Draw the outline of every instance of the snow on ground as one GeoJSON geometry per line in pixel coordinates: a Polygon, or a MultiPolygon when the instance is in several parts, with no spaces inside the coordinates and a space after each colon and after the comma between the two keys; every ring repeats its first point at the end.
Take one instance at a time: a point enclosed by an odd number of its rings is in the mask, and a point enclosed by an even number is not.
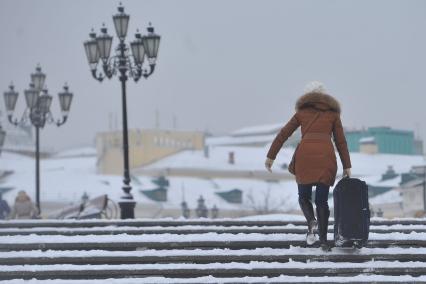
{"type": "MultiPolygon", "coordinates": [[[[364,282],[379,283],[385,282],[390,283],[410,283],[426,281],[426,276],[415,277],[409,276],[398,276],[376,275],[359,275],[347,277],[320,277],[292,276],[282,275],[278,277],[249,277],[227,278],[218,278],[211,276],[192,278],[180,278],[151,277],[137,278],[108,279],[96,280],[90,280],[90,283],[95,284],[102,284],[106,283],[115,284],[129,284],[152,283],[234,283],[292,283],[296,282],[325,283],[330,283],[335,282],[339,283],[343,282],[350,283],[364,282]]],[[[14,280],[0,281],[0,283],[17,284],[27,283],[28,284],[38,284],[42,283],[51,284],[86,284],[88,280],[60,280],[56,279],[52,280],[24,280],[16,279],[14,280]]]]}
{"type": "Polygon", "coordinates": [[[160,257],[204,255],[238,256],[251,255],[269,255],[273,256],[286,255],[331,255],[350,255],[354,254],[367,255],[385,255],[408,254],[415,256],[418,255],[424,255],[426,252],[426,248],[362,248],[357,251],[346,249],[334,248],[329,252],[325,252],[321,250],[314,250],[311,248],[291,247],[289,249],[273,248],[238,249],[190,249],[158,250],[150,249],[135,251],[117,251],[95,250],[82,251],[68,250],[46,250],[20,251],[0,252],[0,258],[34,258],[47,257],[51,258],[68,257],[151,257],[153,256],[160,257]]]}
{"type": "MultiPolygon", "coordinates": [[[[165,226],[120,226],[118,227],[114,225],[110,226],[99,226],[82,228],[58,227],[40,227],[0,229],[0,231],[3,235],[8,234],[13,234],[25,232],[28,232],[36,234],[43,234],[46,232],[50,232],[59,234],[63,234],[64,232],[81,234],[79,233],[83,231],[87,233],[100,231],[105,233],[108,232],[124,232],[157,231],[159,232],[164,231],[172,231],[179,234],[184,230],[192,230],[195,232],[199,231],[203,234],[206,230],[228,232],[226,231],[244,230],[257,231],[262,234],[266,230],[278,230],[295,229],[305,231],[306,229],[306,224],[300,225],[289,224],[277,226],[268,226],[270,225],[262,226],[231,226],[209,225],[207,221],[205,225],[180,225],[175,227],[165,226]]],[[[399,230],[405,232],[409,231],[424,230],[426,226],[422,225],[404,225],[399,224],[395,225],[370,225],[370,231],[374,230],[378,231],[399,230]]],[[[304,220],[300,219],[300,221],[305,222],[304,220]]],[[[299,217],[299,215],[295,215],[295,217],[299,217]]]]}
{"type": "MultiPolygon", "coordinates": [[[[13,220],[0,220],[0,224],[28,224],[32,223],[35,225],[42,223],[57,224],[63,224],[76,223],[84,225],[85,223],[94,224],[92,223],[100,224],[105,223],[105,224],[125,222],[126,224],[146,222],[146,226],[149,222],[154,225],[160,222],[166,221],[168,223],[175,223],[180,225],[186,222],[201,221],[205,224],[232,221],[230,222],[241,221],[246,221],[250,222],[255,221],[280,221],[284,222],[293,221],[298,221],[303,220],[302,215],[280,214],[264,214],[260,215],[255,215],[237,218],[220,218],[216,219],[206,218],[192,218],[186,219],[182,217],[175,218],[171,217],[166,217],[151,219],[153,218],[141,218],[121,220],[95,219],[86,219],[78,220],[72,219],[60,220],[50,219],[36,220],[32,219],[28,220],[21,219],[13,220]]],[[[426,221],[425,217],[421,218],[405,217],[398,217],[396,218],[391,218],[392,221],[417,222],[421,222],[426,221]]],[[[369,220],[378,224],[382,221],[388,221],[388,218],[377,217],[373,217],[369,220]]],[[[396,224],[391,226],[385,225],[378,225],[381,226],[385,226],[390,228],[402,226],[405,228],[408,226],[421,226],[418,228],[423,228],[423,225],[406,225],[396,224]]],[[[329,220],[333,221],[333,217],[331,215],[329,220]]]]}
{"type": "MultiPolygon", "coordinates": [[[[199,234],[185,234],[185,238],[176,238],[176,233],[149,234],[143,235],[130,235],[125,233],[113,235],[79,235],[75,236],[55,235],[35,235],[35,234],[20,236],[0,236],[0,243],[5,244],[52,243],[112,243],[135,242],[163,242],[167,243],[172,242],[204,242],[208,241],[223,242],[233,242],[244,241],[242,242],[255,241],[305,241],[305,236],[301,234],[295,234],[281,233],[273,234],[251,233],[218,233],[211,232],[199,234]]],[[[426,241],[426,234],[414,232],[408,233],[391,232],[386,234],[380,233],[369,233],[369,241],[380,240],[401,240],[426,241]]],[[[329,233],[327,236],[330,241],[334,238],[333,233],[329,233]]]]}
{"type": "MultiPolygon", "coordinates": [[[[85,271],[108,270],[128,270],[151,269],[161,270],[166,269],[221,269],[225,270],[230,269],[243,269],[247,270],[258,269],[302,269],[325,268],[331,268],[335,269],[342,268],[360,268],[364,269],[379,268],[426,268],[426,262],[410,261],[406,262],[394,261],[371,261],[359,263],[335,262],[331,262],[327,261],[321,262],[314,261],[310,262],[298,262],[294,261],[282,263],[278,262],[269,262],[251,261],[248,263],[233,262],[225,263],[217,263],[195,264],[190,263],[168,264],[159,263],[153,264],[127,264],[105,265],[88,265],[84,266],[85,271]]],[[[62,264],[53,264],[48,266],[44,265],[0,265],[0,271],[57,271],[61,270],[74,271],[78,271],[82,269],[82,265],[62,264]]]]}
{"type": "Polygon", "coordinates": [[[304,216],[300,215],[284,214],[267,214],[263,215],[256,215],[243,217],[237,218],[237,220],[254,221],[281,221],[285,220],[292,221],[305,221],[305,220],[304,216]]]}

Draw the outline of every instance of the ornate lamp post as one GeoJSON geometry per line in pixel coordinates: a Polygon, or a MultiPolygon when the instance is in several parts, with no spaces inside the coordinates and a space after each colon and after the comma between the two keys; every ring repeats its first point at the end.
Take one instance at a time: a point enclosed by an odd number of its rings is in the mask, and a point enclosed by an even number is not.
{"type": "Polygon", "coordinates": [[[52,101],[52,96],[48,94],[48,90],[43,88],[46,76],[41,70],[41,66],[37,66],[35,73],[31,74],[31,83],[29,84],[29,88],[24,91],[26,103],[26,108],[20,119],[13,119],[13,115],[18,97],[18,92],[15,91],[13,84],[10,85],[8,91],[4,92],[4,98],[9,122],[16,126],[30,122],[35,127],[36,143],[35,155],[36,165],[36,205],[40,213],[40,184],[39,161],[40,157],[39,148],[39,130],[44,127],[46,123],[55,123],[58,127],[62,125],[66,122],[70,108],[73,96],[73,94],[69,92],[68,86],[65,84],[63,88],[64,90],[58,94],[62,116],[62,120],[55,121],[51,112],[50,108],[52,101]]]}
{"type": "Polygon", "coordinates": [[[0,124],[0,156],[1,154],[4,143],[6,135],[6,133],[2,128],[0,124]]]}
{"type": "Polygon", "coordinates": [[[423,184],[422,182],[423,188],[423,209],[425,213],[426,211],[426,163],[424,163],[423,168],[423,184]]]}
{"type": "Polygon", "coordinates": [[[152,25],[147,28],[148,34],[143,36],[137,31],[135,38],[130,44],[130,47],[125,43],[130,15],[124,13],[124,7],[120,5],[118,8],[118,13],[113,16],[113,20],[116,32],[119,42],[116,50],[116,55],[110,57],[113,36],[108,35],[106,26],[101,27],[101,34],[97,36],[93,31],[89,34],[90,38],[84,44],[86,54],[92,75],[97,80],[102,82],[105,76],[110,79],[117,74],[121,83],[122,101],[123,131],[124,185],[122,187],[124,194],[119,203],[121,210],[121,219],[134,218],[134,212],[135,202],[131,193],[129,165],[129,154],[127,116],[126,87],[126,81],[130,76],[136,82],[142,77],[147,78],[154,72],[160,41],[160,36],[155,34],[152,25]],[[98,63],[102,63],[103,75],[101,72],[97,73],[97,69],[98,63]],[[149,68],[147,69],[143,67],[145,59],[147,59],[149,68]],[[130,48],[131,54],[128,53],[130,48]]]}

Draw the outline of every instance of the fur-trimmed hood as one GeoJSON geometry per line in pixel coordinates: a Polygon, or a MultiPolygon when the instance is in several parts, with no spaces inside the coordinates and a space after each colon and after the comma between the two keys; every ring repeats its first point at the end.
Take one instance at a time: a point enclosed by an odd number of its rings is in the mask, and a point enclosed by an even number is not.
{"type": "Polygon", "coordinates": [[[303,95],[297,100],[295,108],[297,112],[298,111],[305,108],[311,107],[316,108],[322,110],[330,110],[336,112],[340,114],[341,112],[341,108],[339,102],[333,97],[327,94],[315,92],[311,92],[303,95]]]}

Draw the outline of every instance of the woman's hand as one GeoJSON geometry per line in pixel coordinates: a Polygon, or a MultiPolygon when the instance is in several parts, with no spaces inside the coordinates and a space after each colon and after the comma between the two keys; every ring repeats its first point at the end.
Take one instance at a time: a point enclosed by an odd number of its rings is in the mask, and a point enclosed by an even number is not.
{"type": "Polygon", "coordinates": [[[346,168],[348,169],[344,169],[343,172],[343,177],[347,177],[350,178],[351,176],[351,168],[346,168]]]}
{"type": "Polygon", "coordinates": [[[271,168],[274,162],[275,161],[269,158],[266,158],[265,164],[265,168],[270,172],[272,172],[271,168]]]}

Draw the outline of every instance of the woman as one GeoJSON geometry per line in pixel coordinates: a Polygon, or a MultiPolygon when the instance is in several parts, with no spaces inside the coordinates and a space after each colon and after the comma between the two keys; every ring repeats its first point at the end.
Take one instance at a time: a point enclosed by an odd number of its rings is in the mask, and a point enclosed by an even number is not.
{"type": "Polygon", "coordinates": [[[298,186],[299,204],[308,223],[307,243],[311,246],[315,241],[314,230],[318,227],[321,250],[330,251],[327,239],[328,219],[330,214],[328,203],[329,188],[334,185],[337,171],[337,165],[335,153],[331,139],[332,135],[343,166],[343,176],[350,176],[351,163],[340,117],[341,108],[337,100],[327,93],[322,83],[315,81],[308,84],[305,89],[304,95],[299,98],[296,103],[296,112],[287,124],[279,131],[268,152],[265,166],[270,171],[277,154],[285,142],[300,125],[303,137],[295,154],[295,175],[298,186]],[[316,188],[315,200],[318,223],[315,218],[313,207],[311,202],[312,188],[315,184],[316,188]]]}
{"type": "Polygon", "coordinates": [[[12,211],[9,216],[9,219],[32,219],[37,217],[38,215],[38,211],[36,207],[34,205],[30,198],[26,193],[27,192],[20,190],[22,191],[19,191],[14,204],[12,211]]]}

